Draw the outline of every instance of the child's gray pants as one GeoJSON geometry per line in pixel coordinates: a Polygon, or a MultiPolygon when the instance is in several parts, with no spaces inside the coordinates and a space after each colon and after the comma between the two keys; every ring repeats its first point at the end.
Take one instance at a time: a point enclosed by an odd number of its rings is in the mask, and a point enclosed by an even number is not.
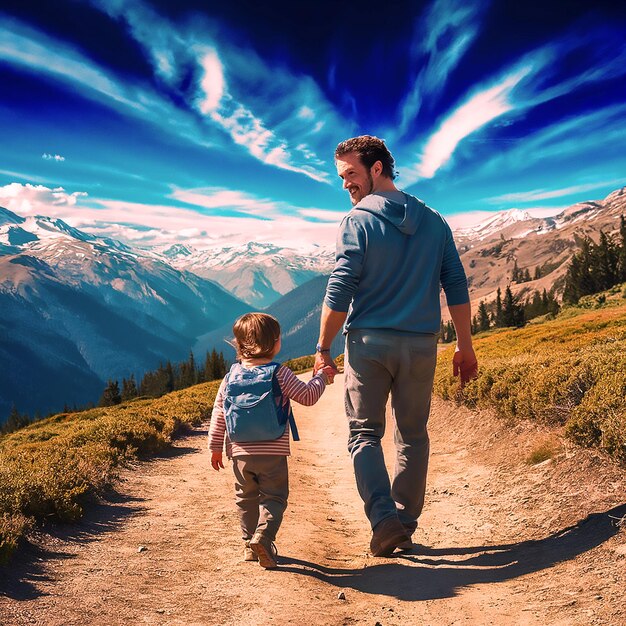
{"type": "Polygon", "coordinates": [[[358,491],[364,501],[365,511],[372,528],[385,518],[397,515],[410,532],[414,531],[424,503],[429,452],[429,439],[427,429],[437,352],[437,336],[373,330],[351,330],[346,337],[345,388],[345,402],[350,431],[348,446],[353,462],[358,491]],[[389,393],[395,421],[394,439],[396,449],[395,470],[391,484],[385,464],[380,442],[385,430],[385,413],[389,393]]]}
{"type": "Polygon", "coordinates": [[[246,541],[250,540],[255,532],[259,532],[269,540],[274,541],[282,521],[289,493],[287,457],[278,455],[251,455],[232,458],[235,477],[235,499],[239,512],[242,531],[242,538],[246,541]]]}

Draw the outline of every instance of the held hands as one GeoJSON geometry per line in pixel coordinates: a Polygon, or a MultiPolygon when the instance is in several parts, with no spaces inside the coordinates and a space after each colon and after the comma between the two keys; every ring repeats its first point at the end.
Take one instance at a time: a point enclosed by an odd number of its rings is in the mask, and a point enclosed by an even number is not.
{"type": "Polygon", "coordinates": [[[320,369],[325,375],[327,379],[327,383],[328,385],[333,384],[334,380],[334,377],[337,372],[337,369],[329,365],[327,365],[320,369]]]}
{"type": "Polygon", "coordinates": [[[224,470],[223,457],[223,452],[211,452],[211,466],[218,472],[220,468],[224,470]]]}
{"type": "Polygon", "coordinates": [[[457,346],[453,359],[453,376],[460,376],[461,389],[471,380],[477,377],[478,373],[478,363],[473,348],[469,348],[461,349],[457,346]]]}
{"type": "MultiPolygon", "coordinates": [[[[338,369],[334,362],[334,360],[330,357],[330,353],[326,352],[322,353],[316,351],[315,357],[315,361],[313,371],[313,375],[317,374],[321,370],[323,370],[327,367],[331,368],[333,372],[332,376],[338,373],[338,369]]],[[[329,375],[330,382],[332,383],[332,379],[329,375]]]]}

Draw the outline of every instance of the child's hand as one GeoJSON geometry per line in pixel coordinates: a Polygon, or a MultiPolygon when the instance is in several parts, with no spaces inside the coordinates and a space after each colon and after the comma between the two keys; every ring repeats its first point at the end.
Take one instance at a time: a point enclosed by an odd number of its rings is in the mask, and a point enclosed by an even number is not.
{"type": "Polygon", "coordinates": [[[211,464],[213,468],[218,472],[220,468],[224,470],[223,457],[223,452],[211,452],[211,464]]]}
{"type": "Polygon", "coordinates": [[[328,382],[328,384],[333,384],[335,374],[337,373],[336,369],[329,365],[328,365],[324,367],[323,367],[321,371],[326,375],[328,382]]]}

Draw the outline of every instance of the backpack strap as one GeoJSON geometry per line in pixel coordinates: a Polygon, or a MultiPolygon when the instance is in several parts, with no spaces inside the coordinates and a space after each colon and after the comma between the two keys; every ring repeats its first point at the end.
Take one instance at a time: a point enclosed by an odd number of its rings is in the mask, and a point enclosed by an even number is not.
{"type": "MultiPolygon", "coordinates": [[[[273,374],[273,388],[275,395],[279,400],[281,413],[284,412],[283,395],[282,390],[278,381],[276,373],[281,366],[281,364],[277,363],[273,374]]],[[[286,421],[288,421],[292,436],[294,441],[299,441],[300,439],[292,408],[290,402],[287,403],[288,409],[288,413],[286,421]]]]}

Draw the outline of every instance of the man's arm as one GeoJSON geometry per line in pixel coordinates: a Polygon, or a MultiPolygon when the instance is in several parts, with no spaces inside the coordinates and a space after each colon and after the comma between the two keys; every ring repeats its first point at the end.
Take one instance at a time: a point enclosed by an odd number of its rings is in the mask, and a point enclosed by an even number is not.
{"type": "MultiPolygon", "coordinates": [[[[319,338],[318,343],[323,348],[330,348],[333,340],[337,334],[343,327],[347,316],[347,312],[336,311],[331,309],[324,303],[322,307],[319,338]]],[[[315,356],[314,374],[325,366],[329,365],[336,370],[336,366],[329,352],[317,352],[315,356]]]]}
{"type": "Polygon", "coordinates": [[[457,345],[455,353],[453,357],[453,372],[454,376],[460,375],[461,387],[477,376],[478,364],[473,348],[471,334],[471,307],[469,302],[466,303],[448,306],[449,311],[454,325],[457,336],[457,345]]]}

